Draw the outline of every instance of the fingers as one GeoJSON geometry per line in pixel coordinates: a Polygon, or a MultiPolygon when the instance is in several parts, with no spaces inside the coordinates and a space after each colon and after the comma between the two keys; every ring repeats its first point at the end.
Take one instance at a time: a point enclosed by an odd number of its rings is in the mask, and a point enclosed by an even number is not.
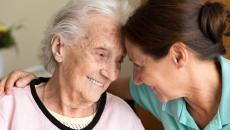
{"type": "Polygon", "coordinates": [[[27,76],[28,75],[30,74],[27,72],[18,71],[14,71],[12,72],[5,78],[3,79],[6,80],[2,82],[4,83],[2,87],[4,88],[5,95],[6,94],[10,94],[13,87],[19,79],[21,79],[27,76]]]}
{"type": "Polygon", "coordinates": [[[7,77],[4,77],[0,82],[0,94],[1,96],[4,92],[4,88],[7,77]]]}
{"type": "Polygon", "coordinates": [[[31,80],[35,79],[36,77],[34,74],[30,73],[27,74],[27,75],[23,77],[18,79],[15,84],[17,87],[23,87],[27,85],[31,82],[31,80]]]}

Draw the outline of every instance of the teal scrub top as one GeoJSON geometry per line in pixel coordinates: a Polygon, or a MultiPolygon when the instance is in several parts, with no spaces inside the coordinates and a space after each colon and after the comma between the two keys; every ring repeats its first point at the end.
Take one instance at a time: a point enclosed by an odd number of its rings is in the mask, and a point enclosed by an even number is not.
{"type": "MultiPolygon", "coordinates": [[[[134,84],[135,83],[131,80],[129,85],[130,91],[132,97],[136,102],[147,110],[149,111],[157,118],[161,121],[165,130],[200,130],[193,118],[190,114],[186,108],[186,104],[184,99],[180,98],[175,100],[169,101],[166,103],[161,103],[157,98],[150,88],[143,84],[138,86],[134,84]]],[[[221,101],[218,110],[217,114],[215,116],[209,123],[205,128],[204,130],[230,130],[230,61],[226,59],[223,57],[219,57],[218,59],[221,67],[222,79],[222,90],[221,101]]]]}

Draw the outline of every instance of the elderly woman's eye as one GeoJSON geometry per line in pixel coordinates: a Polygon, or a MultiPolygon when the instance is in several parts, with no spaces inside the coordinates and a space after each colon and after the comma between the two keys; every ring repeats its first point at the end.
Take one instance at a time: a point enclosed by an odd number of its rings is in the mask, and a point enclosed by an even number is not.
{"type": "Polygon", "coordinates": [[[95,53],[96,57],[100,60],[106,59],[108,54],[105,54],[107,53],[103,50],[96,50],[95,53]]]}
{"type": "Polygon", "coordinates": [[[99,52],[99,53],[96,54],[98,58],[106,58],[106,54],[104,53],[99,52]]]}
{"type": "Polygon", "coordinates": [[[101,57],[105,57],[105,54],[101,53],[97,54],[101,57]]]}

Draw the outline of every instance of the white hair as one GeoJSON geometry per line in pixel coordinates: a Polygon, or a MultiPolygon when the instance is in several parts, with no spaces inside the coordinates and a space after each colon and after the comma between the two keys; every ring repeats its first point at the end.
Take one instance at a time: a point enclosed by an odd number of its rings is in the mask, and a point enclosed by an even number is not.
{"type": "Polygon", "coordinates": [[[129,17],[140,4],[140,0],[131,0],[132,2],[128,0],[71,0],[71,1],[67,3],[67,5],[58,12],[51,23],[48,27],[44,35],[44,39],[42,41],[43,45],[42,54],[41,58],[42,57],[46,70],[52,74],[56,68],[57,64],[56,60],[55,60],[51,50],[51,44],[54,34],[59,35],[60,37],[63,41],[63,43],[68,43],[79,35],[83,20],[85,16],[89,15],[89,12],[95,12],[98,14],[107,16],[116,20],[120,26],[124,25],[129,17]]]}

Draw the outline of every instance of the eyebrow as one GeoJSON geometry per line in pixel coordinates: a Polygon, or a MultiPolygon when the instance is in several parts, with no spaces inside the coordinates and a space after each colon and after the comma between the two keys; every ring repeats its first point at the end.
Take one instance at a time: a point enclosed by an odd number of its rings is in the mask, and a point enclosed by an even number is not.
{"type": "MultiPolygon", "coordinates": [[[[93,49],[99,49],[104,51],[111,52],[109,49],[103,47],[100,47],[96,48],[93,49]]],[[[126,57],[126,53],[121,53],[123,54],[119,57],[121,58],[125,58],[126,57]]]]}
{"type": "Polygon", "coordinates": [[[93,49],[98,49],[106,51],[108,51],[108,49],[103,47],[97,47],[93,49]]]}

